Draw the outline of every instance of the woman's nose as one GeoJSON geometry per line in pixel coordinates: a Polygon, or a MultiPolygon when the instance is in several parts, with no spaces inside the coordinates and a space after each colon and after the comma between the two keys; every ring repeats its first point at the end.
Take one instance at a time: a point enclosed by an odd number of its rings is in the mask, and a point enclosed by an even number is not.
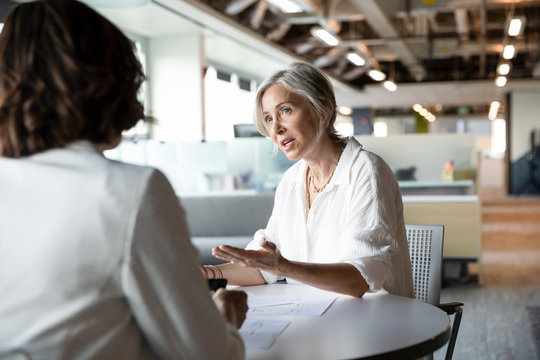
{"type": "Polygon", "coordinates": [[[285,131],[285,129],[281,122],[277,120],[275,120],[272,125],[272,130],[277,134],[283,134],[285,131]]]}

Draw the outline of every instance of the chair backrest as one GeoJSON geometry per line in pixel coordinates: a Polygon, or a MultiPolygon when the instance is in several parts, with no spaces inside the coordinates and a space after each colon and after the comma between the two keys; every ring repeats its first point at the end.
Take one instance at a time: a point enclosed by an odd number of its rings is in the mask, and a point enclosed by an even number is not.
{"type": "Polygon", "coordinates": [[[442,256],[444,232],[444,226],[440,225],[416,225],[406,224],[406,230],[412,269],[415,299],[432,304],[439,304],[442,274],[442,256]]]}

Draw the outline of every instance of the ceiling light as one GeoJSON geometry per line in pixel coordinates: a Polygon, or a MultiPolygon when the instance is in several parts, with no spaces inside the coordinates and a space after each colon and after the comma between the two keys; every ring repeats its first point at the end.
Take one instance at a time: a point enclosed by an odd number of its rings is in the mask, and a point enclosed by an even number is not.
{"type": "Polygon", "coordinates": [[[414,104],[412,107],[414,111],[419,112],[423,107],[419,104],[414,104]]]}
{"type": "Polygon", "coordinates": [[[284,13],[299,13],[303,12],[303,10],[301,6],[294,2],[290,0],[268,0],[271,4],[275,6],[284,13]]]}
{"type": "Polygon", "coordinates": [[[498,87],[501,87],[505,86],[507,82],[507,78],[504,76],[498,76],[495,81],[495,82],[498,87]]]}
{"type": "Polygon", "coordinates": [[[364,58],[361,57],[361,56],[354,52],[349,52],[346,56],[349,61],[350,61],[357,66],[364,66],[366,62],[364,58]]]}
{"type": "Polygon", "coordinates": [[[120,8],[140,6],[150,3],[150,0],[117,0],[113,1],[109,0],[83,0],[86,4],[96,8],[120,8]]]}
{"type": "Polygon", "coordinates": [[[513,18],[510,22],[508,28],[508,35],[511,36],[517,36],[521,34],[522,32],[523,27],[523,23],[524,21],[520,18],[513,18]]]}
{"type": "Polygon", "coordinates": [[[500,106],[500,102],[498,101],[494,101],[492,102],[491,102],[489,111],[488,115],[488,119],[491,120],[495,120],[497,116],[500,106]]]}
{"type": "Polygon", "coordinates": [[[504,47],[503,54],[503,58],[508,60],[513,58],[515,54],[515,47],[512,45],[507,45],[504,47]]]}
{"type": "Polygon", "coordinates": [[[339,41],[335,36],[331,34],[326,30],[322,28],[311,28],[311,34],[316,37],[330,46],[334,46],[338,44],[340,42],[339,41]]]}
{"type": "Polygon", "coordinates": [[[342,114],[347,116],[351,115],[353,111],[352,110],[350,107],[344,106],[339,106],[338,108],[338,112],[342,114]]]}
{"type": "Polygon", "coordinates": [[[388,91],[393,92],[397,90],[397,85],[392,81],[388,80],[383,83],[384,86],[388,91]]]}
{"type": "Polygon", "coordinates": [[[501,75],[508,75],[510,70],[510,64],[506,63],[503,63],[498,66],[498,73],[501,75]]]}
{"type": "Polygon", "coordinates": [[[381,71],[379,70],[373,69],[369,71],[368,74],[373,80],[378,81],[382,81],[386,79],[386,75],[381,71]]]}

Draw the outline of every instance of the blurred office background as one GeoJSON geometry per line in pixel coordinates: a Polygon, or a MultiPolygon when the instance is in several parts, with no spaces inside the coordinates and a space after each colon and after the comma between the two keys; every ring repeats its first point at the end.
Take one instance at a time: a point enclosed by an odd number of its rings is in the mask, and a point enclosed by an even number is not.
{"type": "MultiPolygon", "coordinates": [[[[204,196],[210,194],[253,196],[274,191],[284,171],[292,164],[281,152],[274,156],[272,141],[257,134],[252,123],[253,105],[257,85],[267,76],[295,61],[308,61],[322,68],[330,77],[335,87],[339,111],[336,127],[342,135],[357,137],[364,147],[383,156],[400,179],[407,223],[434,222],[445,224],[445,275],[448,287],[443,291],[443,299],[465,301],[463,324],[454,359],[532,359],[540,357],[540,240],[540,1],[482,0],[348,0],[326,1],[288,0],[85,0],[116,24],[134,41],[148,78],[141,95],[156,123],[151,125],[141,123],[126,133],[120,147],[105,153],[112,159],[158,167],[167,175],[179,196],[204,196]]],[[[0,8],[1,21],[18,1],[1,1],[0,8]]]]}

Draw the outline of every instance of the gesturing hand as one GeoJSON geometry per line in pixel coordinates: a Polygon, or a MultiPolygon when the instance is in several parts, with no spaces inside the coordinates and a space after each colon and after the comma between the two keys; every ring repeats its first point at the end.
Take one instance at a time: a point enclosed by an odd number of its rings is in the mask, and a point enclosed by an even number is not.
{"type": "Polygon", "coordinates": [[[212,254],[219,259],[232,262],[244,266],[266,271],[275,275],[281,275],[279,270],[281,263],[285,260],[274,243],[262,238],[260,242],[261,249],[257,250],[247,250],[226,245],[212,248],[212,254]]]}

